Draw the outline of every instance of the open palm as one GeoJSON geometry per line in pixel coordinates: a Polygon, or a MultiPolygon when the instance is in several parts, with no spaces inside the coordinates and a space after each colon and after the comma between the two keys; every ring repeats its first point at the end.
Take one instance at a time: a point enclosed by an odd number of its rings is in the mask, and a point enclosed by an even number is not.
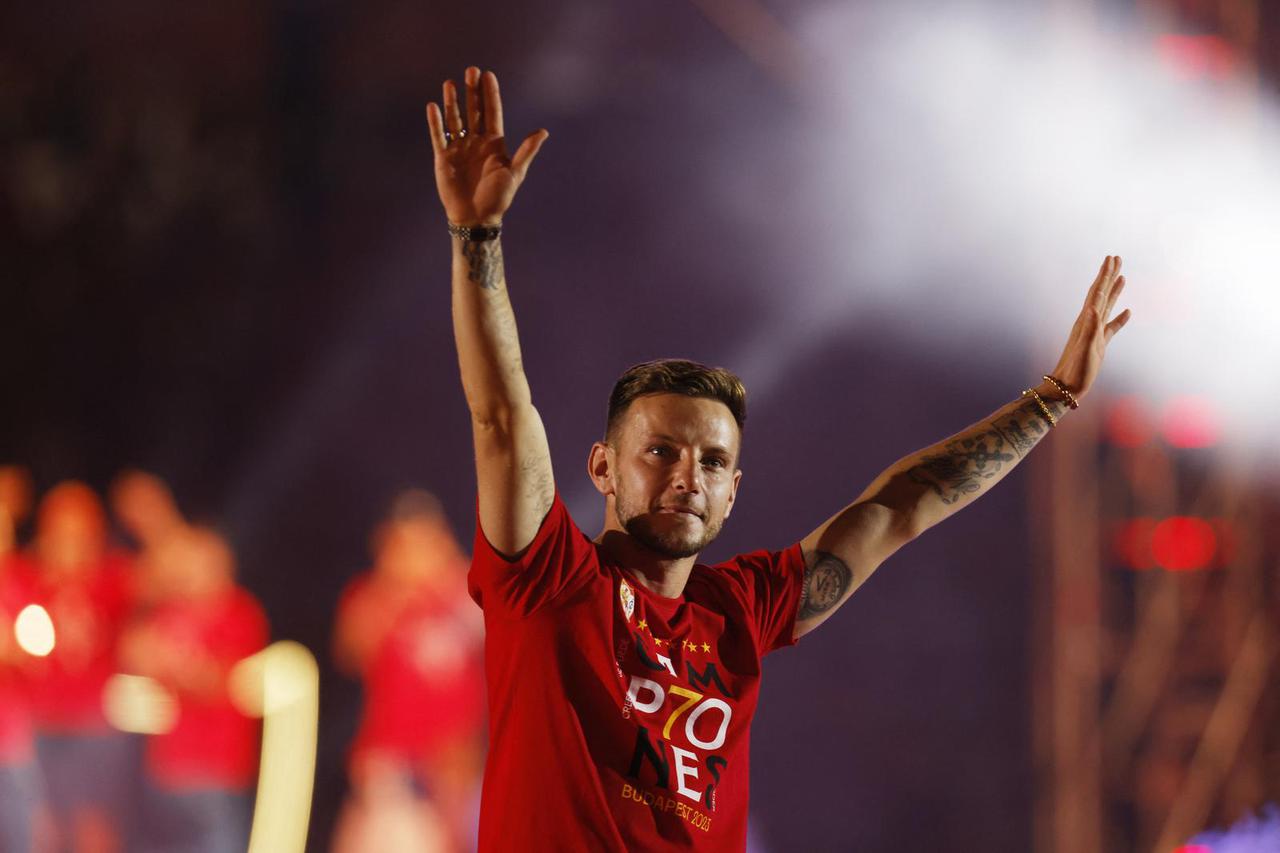
{"type": "Polygon", "coordinates": [[[513,156],[508,156],[504,136],[502,107],[497,78],[492,72],[483,72],[474,66],[466,69],[464,80],[466,87],[466,114],[464,119],[459,103],[456,84],[450,79],[443,85],[443,108],[431,102],[426,109],[434,156],[434,166],[438,192],[449,221],[459,225],[497,224],[510,206],[536,154],[549,134],[544,130],[536,131],[525,138],[513,156]]]}
{"type": "Polygon", "coordinates": [[[1119,274],[1121,259],[1117,256],[1106,256],[1098,274],[1089,290],[1083,307],[1073,326],[1066,345],[1053,374],[1079,399],[1089,391],[1097,376],[1110,340],[1129,320],[1131,313],[1127,308],[1113,319],[1108,320],[1125,285],[1125,277],[1119,274]]]}

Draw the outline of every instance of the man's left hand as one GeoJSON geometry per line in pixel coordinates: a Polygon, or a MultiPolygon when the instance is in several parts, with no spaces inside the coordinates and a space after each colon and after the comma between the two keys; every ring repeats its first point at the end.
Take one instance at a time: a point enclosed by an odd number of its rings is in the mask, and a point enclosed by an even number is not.
{"type": "Polygon", "coordinates": [[[1127,308],[1113,319],[1108,320],[1125,283],[1125,277],[1119,274],[1122,258],[1108,255],[1103,262],[1098,274],[1089,291],[1081,312],[1075,322],[1064,350],[1052,374],[1078,399],[1086,395],[1097,377],[1109,342],[1116,333],[1126,325],[1132,313],[1127,308]]]}

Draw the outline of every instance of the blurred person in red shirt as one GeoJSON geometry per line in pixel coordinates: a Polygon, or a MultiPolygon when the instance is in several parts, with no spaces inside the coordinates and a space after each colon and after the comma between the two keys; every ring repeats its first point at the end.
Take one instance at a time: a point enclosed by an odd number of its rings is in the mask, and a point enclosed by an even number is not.
{"type": "Polygon", "coordinates": [[[29,699],[28,673],[33,662],[32,656],[19,645],[16,634],[16,622],[19,615],[35,598],[35,576],[30,561],[19,551],[19,529],[29,513],[31,501],[31,485],[29,473],[19,465],[0,466],[0,851],[30,851],[33,846],[34,819],[41,806],[41,779],[35,759],[35,746],[29,699]]]}
{"type": "Polygon", "coordinates": [[[229,544],[212,529],[185,526],[165,538],[152,555],[150,606],[129,628],[122,646],[123,670],[155,679],[174,699],[177,715],[168,731],[148,736],[145,759],[146,793],[138,849],[169,853],[243,853],[247,846],[252,809],[252,791],[258,767],[259,722],[242,714],[232,703],[227,683],[234,664],[265,647],[269,633],[266,615],[253,595],[235,583],[235,559],[229,544]]]}
{"type": "Polygon", "coordinates": [[[152,558],[169,539],[183,530],[187,524],[168,485],[156,475],[136,469],[126,469],[116,476],[109,491],[109,499],[113,515],[136,549],[137,555],[135,570],[138,575],[138,592],[144,603],[153,590],[158,589],[161,582],[149,576],[154,568],[152,558]]]}
{"type": "Polygon", "coordinates": [[[450,530],[434,496],[415,489],[400,495],[373,537],[374,567],[352,579],[339,600],[334,653],[339,667],[364,683],[364,714],[350,754],[351,793],[335,836],[334,849],[340,853],[397,849],[452,851],[474,849],[477,799],[483,749],[484,686],[481,655],[483,622],[466,589],[467,558],[450,530]]]}
{"type": "Polygon", "coordinates": [[[120,849],[121,832],[130,808],[130,787],[121,782],[130,778],[131,754],[127,737],[109,727],[102,706],[103,688],[116,669],[117,641],[132,604],[132,585],[128,557],[108,550],[105,512],[97,495],[83,483],[67,481],[51,489],[40,503],[31,555],[36,568],[36,600],[47,610],[54,628],[55,646],[48,656],[35,661],[32,700],[37,728],[37,751],[53,819],[54,847],[83,851],[111,851],[120,849]]]}

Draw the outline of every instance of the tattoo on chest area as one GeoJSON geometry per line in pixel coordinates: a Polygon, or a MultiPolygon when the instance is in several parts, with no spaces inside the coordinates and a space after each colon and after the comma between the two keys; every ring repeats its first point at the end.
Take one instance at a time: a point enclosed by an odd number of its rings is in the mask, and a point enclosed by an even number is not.
{"type": "Polygon", "coordinates": [[[832,554],[820,551],[806,553],[806,565],[804,573],[798,619],[802,620],[822,614],[838,605],[851,585],[853,577],[851,569],[839,558],[832,554]]]}

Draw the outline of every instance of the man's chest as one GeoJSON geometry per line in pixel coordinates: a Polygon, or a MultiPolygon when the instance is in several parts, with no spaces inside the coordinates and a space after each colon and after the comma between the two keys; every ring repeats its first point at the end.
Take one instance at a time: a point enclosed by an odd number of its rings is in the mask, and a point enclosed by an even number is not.
{"type": "Polygon", "coordinates": [[[715,811],[719,783],[747,768],[745,751],[759,687],[759,659],[751,632],[738,613],[713,601],[687,601],[677,606],[660,607],[625,578],[614,578],[607,590],[598,590],[578,612],[569,613],[557,642],[560,655],[578,659],[567,662],[572,694],[597,697],[587,724],[588,739],[596,741],[597,758],[616,777],[606,783],[618,796],[665,797],[673,808],[697,808],[708,814],[715,811]]]}

